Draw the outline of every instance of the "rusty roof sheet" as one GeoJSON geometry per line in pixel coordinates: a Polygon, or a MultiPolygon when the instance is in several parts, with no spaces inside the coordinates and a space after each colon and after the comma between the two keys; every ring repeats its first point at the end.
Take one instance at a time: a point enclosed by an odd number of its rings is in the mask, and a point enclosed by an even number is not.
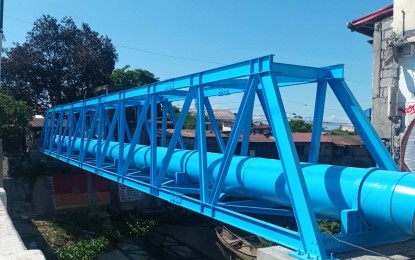
{"type": "MultiPolygon", "coordinates": [[[[333,135],[327,134],[329,135],[321,135],[320,142],[325,143],[333,143],[337,145],[343,146],[358,145],[363,145],[363,143],[361,139],[358,135],[343,135],[345,136],[337,135],[333,135]]],[[[298,142],[307,143],[311,142],[311,133],[293,133],[293,136],[294,142],[298,142]]]]}
{"type": "MultiPolygon", "coordinates": [[[[321,135],[320,141],[323,143],[333,143],[339,146],[343,146],[364,145],[360,137],[356,135],[347,135],[343,136],[337,135],[321,135]]],[[[250,135],[249,139],[251,143],[263,143],[274,142],[273,136],[267,137],[266,135],[258,134],[250,135]]],[[[299,143],[311,143],[311,133],[292,133],[294,142],[299,143]]],[[[182,136],[186,138],[195,138],[195,130],[191,129],[183,129],[182,132],[182,136]]],[[[212,131],[206,131],[206,138],[215,138],[215,133],[212,131]]],[[[174,129],[167,129],[167,135],[170,136],[174,133],[174,129]]],[[[223,138],[229,138],[228,134],[221,133],[223,138]]],[[[241,141],[242,134],[238,140],[241,141]]]]}

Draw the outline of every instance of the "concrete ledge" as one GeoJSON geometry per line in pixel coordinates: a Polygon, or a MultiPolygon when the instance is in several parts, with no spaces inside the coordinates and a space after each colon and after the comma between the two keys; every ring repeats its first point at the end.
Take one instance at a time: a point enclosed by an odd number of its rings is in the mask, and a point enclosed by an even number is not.
{"type": "MultiPolygon", "coordinates": [[[[415,240],[411,240],[403,242],[371,248],[370,250],[379,254],[372,253],[368,251],[360,250],[339,254],[334,255],[335,259],[348,260],[380,260],[385,259],[404,260],[415,259],[415,240]]],[[[257,260],[272,260],[295,259],[287,255],[291,250],[281,246],[273,246],[275,247],[261,248],[257,250],[257,260]]]]}
{"type": "Polygon", "coordinates": [[[19,235],[14,226],[9,216],[6,208],[5,203],[7,203],[5,190],[1,188],[0,191],[0,254],[0,259],[28,259],[41,260],[45,259],[43,253],[39,250],[27,250],[19,235]]]}
{"type": "Polygon", "coordinates": [[[0,199],[2,203],[5,207],[6,209],[7,207],[7,195],[4,189],[5,188],[0,188],[0,199]]]}
{"type": "Polygon", "coordinates": [[[261,248],[257,249],[257,260],[277,260],[292,259],[296,259],[289,256],[288,253],[293,251],[282,246],[272,246],[274,247],[261,248]]]}

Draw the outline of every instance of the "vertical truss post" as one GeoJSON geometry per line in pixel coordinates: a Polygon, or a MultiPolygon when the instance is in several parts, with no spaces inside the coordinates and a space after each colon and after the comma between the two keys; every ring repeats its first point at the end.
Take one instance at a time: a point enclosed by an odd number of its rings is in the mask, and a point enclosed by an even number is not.
{"type": "Polygon", "coordinates": [[[152,185],[153,189],[151,190],[152,194],[157,195],[157,189],[155,189],[155,185],[156,186],[158,187],[157,182],[157,98],[156,94],[151,94],[151,108],[150,106],[151,112],[150,111],[151,117],[151,129],[150,134],[151,156],[150,178],[150,184],[152,185]]]}
{"type": "Polygon", "coordinates": [[[319,80],[317,85],[316,100],[315,105],[314,116],[312,128],[312,132],[311,145],[309,155],[309,163],[318,163],[321,135],[322,128],[323,122],[324,110],[327,88],[327,81],[323,79],[324,80],[319,80]]]}
{"type": "Polygon", "coordinates": [[[293,210],[297,222],[299,233],[301,237],[304,251],[322,259],[326,258],[326,253],[321,239],[314,212],[311,207],[310,198],[300,166],[298,156],[294,144],[280,93],[278,86],[274,81],[272,72],[261,75],[261,80],[263,91],[265,104],[265,108],[268,112],[271,127],[275,138],[278,151],[284,171],[284,173],[292,203],[293,210]]]}
{"type": "Polygon", "coordinates": [[[258,84],[257,77],[255,74],[253,79],[249,81],[247,86],[240,106],[238,110],[237,117],[233,127],[224,153],[223,158],[218,171],[217,177],[213,185],[211,194],[210,199],[210,204],[216,204],[218,200],[224,184],[230,164],[236,148],[242,128],[245,124],[246,117],[252,107],[249,106],[249,102],[255,94],[255,91],[258,84]]]}
{"type": "Polygon", "coordinates": [[[400,171],[397,165],[390,155],[381,141],[377,133],[372,126],[357,101],[348,87],[344,79],[333,79],[328,81],[329,84],[332,90],[351,121],[355,127],[361,138],[373,157],[375,161],[381,168],[392,171],[400,171]]]}
{"type": "Polygon", "coordinates": [[[204,110],[205,106],[204,101],[204,92],[203,85],[196,86],[196,100],[197,104],[196,108],[197,114],[196,113],[197,119],[197,137],[199,162],[199,172],[200,194],[200,198],[203,204],[208,201],[209,193],[208,181],[207,166],[207,151],[206,140],[205,119],[205,115],[204,110]]]}

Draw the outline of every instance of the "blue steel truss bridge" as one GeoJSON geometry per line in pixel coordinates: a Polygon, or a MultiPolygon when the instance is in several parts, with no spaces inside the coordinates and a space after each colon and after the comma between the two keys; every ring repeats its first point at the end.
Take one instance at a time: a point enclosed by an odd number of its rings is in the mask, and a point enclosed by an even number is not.
{"type": "Polygon", "coordinates": [[[410,239],[414,237],[415,174],[401,172],[382,143],[345,82],[343,65],[338,65],[319,68],[278,63],[270,55],[230,65],[86,100],[50,108],[47,112],[42,134],[40,152],[90,172],[149,194],[172,203],[237,227],[271,240],[292,250],[290,255],[300,259],[330,259],[338,253],[354,249],[350,244],[366,247],[410,239]],[[327,88],[331,89],[356,129],[379,167],[367,169],[318,164],[319,150],[327,88]],[[295,149],[280,91],[285,86],[317,84],[309,162],[300,162],[295,149]],[[248,152],[255,96],[257,97],[272,131],[280,160],[249,157],[248,152]],[[224,142],[212,109],[210,97],[231,95],[235,93],[243,93],[236,119],[228,140],[224,142]],[[181,132],[193,100],[196,100],[196,131],[194,147],[186,147],[181,132]],[[316,219],[322,217],[341,221],[342,233],[333,236],[320,232],[316,219]],[[251,216],[256,215],[286,216],[294,218],[297,224],[297,230],[292,230],[251,216]],[[206,150],[206,112],[213,129],[220,152],[215,154],[206,150]],[[166,134],[168,116],[174,122],[174,131],[168,143],[166,134]],[[131,126],[126,118],[126,111],[135,110],[136,118],[135,125],[131,126]],[[181,113],[177,118],[172,105],[177,101],[183,102],[181,113]],[[150,144],[144,145],[140,143],[142,130],[148,133],[150,144]],[[162,125],[157,127],[157,106],[162,108],[162,125]],[[241,138],[241,152],[235,153],[237,144],[241,138]]]}

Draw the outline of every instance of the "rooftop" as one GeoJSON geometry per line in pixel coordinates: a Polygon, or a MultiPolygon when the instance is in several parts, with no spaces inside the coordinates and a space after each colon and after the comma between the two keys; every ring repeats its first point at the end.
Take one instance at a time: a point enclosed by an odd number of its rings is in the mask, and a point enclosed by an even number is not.
{"type": "Polygon", "coordinates": [[[380,20],[381,20],[386,17],[392,16],[393,14],[393,5],[390,5],[386,7],[369,14],[357,19],[347,23],[347,27],[352,31],[355,31],[373,38],[374,27],[375,23],[380,20]]]}
{"type": "MultiPolygon", "coordinates": [[[[323,143],[333,143],[339,146],[364,145],[361,139],[358,135],[347,135],[343,136],[339,135],[321,135],[320,142],[323,143]]],[[[251,143],[263,143],[274,142],[273,136],[268,137],[265,135],[259,134],[254,135],[250,135],[249,139],[251,143]]],[[[292,133],[294,142],[299,143],[311,143],[311,133],[292,133]]],[[[181,132],[183,137],[188,138],[195,138],[195,130],[191,129],[185,129],[181,132]]],[[[212,131],[206,131],[206,138],[215,138],[215,133],[212,131]]],[[[167,136],[171,136],[175,129],[167,129],[167,136]]],[[[222,134],[222,138],[227,138],[230,136],[227,134],[222,134]]]]}

